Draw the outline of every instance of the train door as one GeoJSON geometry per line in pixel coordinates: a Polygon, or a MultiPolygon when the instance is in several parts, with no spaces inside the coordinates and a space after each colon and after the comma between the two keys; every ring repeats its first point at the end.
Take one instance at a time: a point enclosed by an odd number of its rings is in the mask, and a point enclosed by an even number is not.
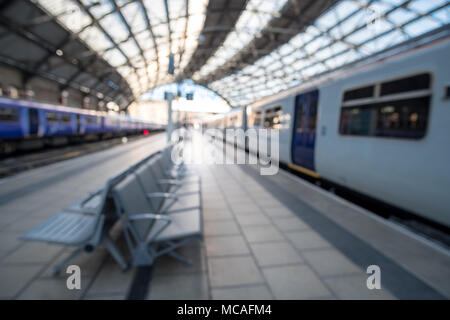
{"type": "Polygon", "coordinates": [[[310,170],[315,170],[314,163],[314,154],[316,135],[317,109],[318,107],[318,89],[310,92],[303,94],[297,96],[295,102],[295,118],[292,148],[292,159],[294,164],[310,170]]]}
{"type": "Polygon", "coordinates": [[[78,114],[76,114],[76,132],[77,134],[81,134],[82,133],[81,130],[81,122],[80,115],[78,114]]]}
{"type": "Polygon", "coordinates": [[[27,111],[29,112],[28,116],[29,124],[29,135],[37,135],[39,130],[39,117],[38,110],[33,108],[31,108],[27,111]]]}

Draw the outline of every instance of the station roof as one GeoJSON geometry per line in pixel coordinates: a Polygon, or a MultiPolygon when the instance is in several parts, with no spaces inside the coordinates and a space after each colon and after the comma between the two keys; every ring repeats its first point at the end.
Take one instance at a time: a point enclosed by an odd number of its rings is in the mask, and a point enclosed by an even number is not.
{"type": "MultiPolygon", "coordinates": [[[[160,85],[189,78],[217,92],[233,105],[241,105],[299,84],[317,75],[381,51],[393,45],[405,42],[429,31],[447,27],[450,20],[449,3],[445,0],[219,0],[64,0],[0,1],[1,26],[13,32],[19,37],[36,45],[36,59],[31,61],[32,70],[62,78],[69,85],[77,85],[105,95],[114,100],[123,108],[149,90],[160,85]],[[22,21],[27,15],[15,12],[15,17],[7,13],[6,3],[10,6],[29,6],[28,10],[36,10],[31,23],[22,21]],[[172,59],[175,69],[173,76],[167,72],[172,59]],[[46,44],[39,47],[39,42],[46,44]]],[[[29,70],[28,59],[22,68],[29,70]]],[[[23,61],[9,57],[19,63],[23,61]]],[[[0,54],[3,60],[3,47],[0,54]]]]}
{"type": "Polygon", "coordinates": [[[35,77],[41,77],[58,83],[62,91],[70,87],[87,95],[91,95],[104,100],[115,102],[120,106],[125,107],[133,98],[133,93],[127,82],[122,75],[85,42],[41,8],[31,1],[19,0],[0,0],[0,63],[11,66],[21,71],[22,75],[22,82],[25,88],[28,82],[35,77]]]}

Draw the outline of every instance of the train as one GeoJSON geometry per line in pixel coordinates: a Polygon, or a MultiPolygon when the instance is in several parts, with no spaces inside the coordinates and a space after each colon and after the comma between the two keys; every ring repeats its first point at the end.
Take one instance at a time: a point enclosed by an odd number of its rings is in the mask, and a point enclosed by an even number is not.
{"type": "Polygon", "coordinates": [[[120,136],[143,133],[147,134],[152,131],[163,130],[163,126],[139,119],[135,119],[126,115],[112,114],[105,112],[42,103],[31,101],[0,97],[0,155],[7,156],[18,150],[32,150],[41,148],[45,146],[59,146],[71,143],[104,139],[120,136]]]}
{"type": "MultiPolygon", "coordinates": [[[[222,115],[216,115],[204,121],[203,128],[214,128],[224,130],[230,128],[279,130],[279,158],[280,164],[315,179],[319,179],[397,208],[448,229],[450,220],[450,37],[435,41],[396,53],[391,56],[360,63],[320,76],[296,87],[265,98],[222,115]]],[[[229,141],[252,152],[249,134],[245,141],[229,141]]],[[[224,134],[225,140],[233,136],[224,134]]]]}

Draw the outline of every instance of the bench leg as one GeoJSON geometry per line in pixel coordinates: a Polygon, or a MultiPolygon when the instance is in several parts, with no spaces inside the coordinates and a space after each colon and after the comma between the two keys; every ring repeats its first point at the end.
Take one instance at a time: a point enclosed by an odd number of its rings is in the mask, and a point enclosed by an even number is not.
{"type": "Polygon", "coordinates": [[[124,271],[128,270],[129,265],[126,261],[122,254],[114,242],[108,234],[104,234],[102,241],[104,246],[119,265],[122,269],[124,271]]]}
{"type": "Polygon", "coordinates": [[[77,256],[83,252],[83,248],[79,248],[75,250],[71,253],[71,254],[59,263],[53,268],[53,275],[56,276],[59,274],[62,269],[69,261],[73,259],[77,256]]]}
{"type": "Polygon", "coordinates": [[[186,244],[191,241],[193,240],[189,238],[178,242],[168,241],[164,244],[167,245],[165,248],[157,252],[157,255],[160,256],[166,254],[179,261],[186,265],[191,266],[193,263],[188,259],[182,255],[174,251],[176,249],[186,244]]]}
{"type": "Polygon", "coordinates": [[[168,254],[168,255],[184,264],[188,266],[192,266],[193,265],[192,261],[188,259],[182,255],[178,253],[174,252],[176,251],[172,251],[166,254],[168,254]]]}

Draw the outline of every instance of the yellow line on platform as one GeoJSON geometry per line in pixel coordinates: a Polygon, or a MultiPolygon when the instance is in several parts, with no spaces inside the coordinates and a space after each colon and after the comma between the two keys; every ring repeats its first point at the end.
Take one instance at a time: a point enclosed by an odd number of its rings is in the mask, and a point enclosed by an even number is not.
{"type": "Polygon", "coordinates": [[[297,165],[293,164],[288,164],[288,167],[292,169],[300,172],[306,174],[315,178],[319,178],[320,176],[319,174],[313,171],[297,165]]]}

